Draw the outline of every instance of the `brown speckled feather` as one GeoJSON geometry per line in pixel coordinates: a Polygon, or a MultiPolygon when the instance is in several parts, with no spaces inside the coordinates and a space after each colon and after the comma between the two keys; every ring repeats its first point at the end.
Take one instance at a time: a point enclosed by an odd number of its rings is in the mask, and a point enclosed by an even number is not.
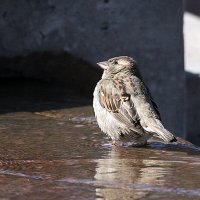
{"type": "Polygon", "coordinates": [[[120,95],[117,89],[113,83],[113,81],[108,79],[105,79],[105,80],[101,82],[99,97],[100,103],[102,106],[102,107],[106,108],[109,112],[113,112],[114,113],[119,112],[119,110],[121,106],[122,101],[121,100],[120,95]]]}
{"type": "Polygon", "coordinates": [[[114,117],[121,122],[127,125],[130,129],[130,131],[134,131],[136,135],[144,134],[144,132],[139,122],[139,118],[137,114],[136,110],[132,101],[130,98],[130,94],[126,94],[125,87],[119,87],[123,82],[122,80],[120,83],[116,84],[116,80],[114,81],[110,79],[103,79],[100,84],[99,95],[99,101],[101,105],[101,106],[111,113],[113,117],[114,117]]]}

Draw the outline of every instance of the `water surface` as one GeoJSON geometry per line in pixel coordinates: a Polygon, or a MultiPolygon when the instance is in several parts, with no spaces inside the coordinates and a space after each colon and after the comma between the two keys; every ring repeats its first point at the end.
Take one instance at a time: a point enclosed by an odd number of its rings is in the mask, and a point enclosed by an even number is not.
{"type": "MultiPolygon", "coordinates": [[[[110,141],[105,135],[101,133],[96,124],[90,102],[76,96],[70,95],[58,95],[59,99],[52,95],[48,96],[43,90],[38,89],[36,93],[30,93],[26,96],[23,91],[19,92],[17,87],[18,95],[12,96],[13,92],[7,95],[2,102],[0,108],[0,132],[1,136],[0,151],[0,198],[5,199],[78,199],[88,200],[93,199],[104,199],[108,200],[121,199],[127,200],[132,199],[200,199],[200,149],[187,146],[188,145],[165,145],[157,143],[153,143],[144,148],[118,147],[114,147],[110,145],[110,141]]],[[[0,88],[1,92],[4,88],[0,88]]]]}

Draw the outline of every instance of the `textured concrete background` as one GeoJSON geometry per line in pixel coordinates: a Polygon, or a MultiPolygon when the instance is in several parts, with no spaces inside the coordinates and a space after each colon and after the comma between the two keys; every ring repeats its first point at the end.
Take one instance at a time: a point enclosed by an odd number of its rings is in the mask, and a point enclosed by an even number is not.
{"type": "Polygon", "coordinates": [[[199,74],[195,74],[188,72],[186,74],[186,123],[187,139],[194,143],[195,144],[200,145],[200,131],[199,133],[200,127],[200,102],[200,76],[199,74]]]}
{"type": "MultiPolygon", "coordinates": [[[[109,0],[89,0],[85,1],[79,0],[74,1],[70,0],[40,0],[36,1],[32,0],[2,0],[0,8],[0,56],[12,58],[19,55],[28,55],[34,52],[41,52],[45,51],[54,52],[66,52],[77,55],[91,62],[95,62],[119,55],[128,55],[134,57],[141,67],[141,71],[145,80],[149,86],[155,100],[159,106],[164,123],[169,129],[177,134],[183,136],[184,132],[184,72],[183,49],[183,36],[182,32],[183,24],[183,4],[182,0],[167,0],[163,1],[157,0],[127,0],[123,1],[109,0]]],[[[56,68],[59,72],[59,63],[56,68]]],[[[7,67],[1,65],[0,69],[7,67]]]]}
{"type": "Polygon", "coordinates": [[[200,99],[200,1],[192,0],[187,0],[185,8],[186,11],[184,15],[184,33],[185,55],[185,59],[186,81],[186,127],[187,137],[192,143],[200,145],[200,103],[199,105],[200,99]]]}

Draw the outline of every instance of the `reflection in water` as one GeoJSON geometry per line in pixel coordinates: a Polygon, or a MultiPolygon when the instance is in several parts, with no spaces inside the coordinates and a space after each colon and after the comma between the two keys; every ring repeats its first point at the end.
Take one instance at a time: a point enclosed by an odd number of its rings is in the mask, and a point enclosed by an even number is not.
{"type": "Polygon", "coordinates": [[[96,188],[96,194],[98,198],[101,197],[106,200],[123,199],[139,199],[148,195],[152,191],[144,188],[146,186],[152,186],[156,184],[157,186],[161,186],[165,183],[163,183],[162,178],[168,173],[170,173],[170,168],[167,167],[165,161],[157,160],[153,160],[143,159],[132,156],[132,159],[121,158],[120,152],[113,148],[108,157],[110,158],[102,159],[98,159],[97,162],[96,173],[94,178],[99,182],[102,182],[109,187],[96,188]],[[163,168],[162,166],[166,166],[163,168]]]}

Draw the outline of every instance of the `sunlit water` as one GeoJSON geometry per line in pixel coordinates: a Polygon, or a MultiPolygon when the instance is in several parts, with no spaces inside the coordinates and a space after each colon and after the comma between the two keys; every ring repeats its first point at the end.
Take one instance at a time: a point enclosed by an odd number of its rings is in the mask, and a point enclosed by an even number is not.
{"type": "MultiPolygon", "coordinates": [[[[82,107],[60,108],[52,109],[48,111],[10,111],[1,109],[0,122],[0,134],[1,138],[0,149],[0,198],[5,199],[80,199],[88,200],[93,199],[104,199],[108,200],[121,199],[127,200],[132,199],[200,199],[200,149],[182,145],[166,145],[154,143],[142,148],[124,147],[114,147],[110,145],[110,140],[101,133],[96,125],[91,106],[80,106],[82,107]]],[[[49,104],[53,104],[52,100],[49,104]]]]}

